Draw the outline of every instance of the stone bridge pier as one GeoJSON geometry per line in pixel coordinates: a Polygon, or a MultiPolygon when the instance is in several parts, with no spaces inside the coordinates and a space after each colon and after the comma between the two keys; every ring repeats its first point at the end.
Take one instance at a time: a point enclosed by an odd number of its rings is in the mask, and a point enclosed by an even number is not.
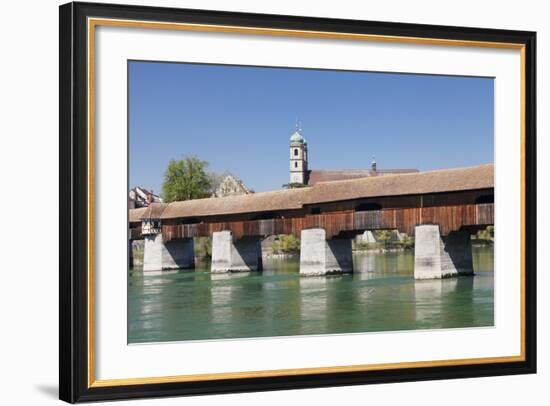
{"type": "Polygon", "coordinates": [[[150,234],[144,236],[144,248],[143,271],[165,270],[189,268],[194,268],[194,243],[193,238],[175,239],[164,243],[162,234],[150,234]]]}
{"type": "Polygon", "coordinates": [[[437,279],[461,275],[473,275],[472,247],[471,243],[470,232],[463,230],[450,232],[445,239],[441,236],[439,226],[437,225],[420,225],[415,227],[415,252],[414,275],[415,279],[437,279]]]}
{"type": "Polygon", "coordinates": [[[235,241],[231,231],[221,231],[219,232],[214,232],[212,236],[212,253],[211,272],[215,273],[226,272],[239,272],[260,271],[262,267],[261,237],[255,236],[244,237],[235,241]]]}
{"type": "Polygon", "coordinates": [[[301,233],[300,270],[300,274],[306,276],[317,276],[333,274],[348,273],[353,271],[353,264],[351,238],[343,239],[338,238],[326,239],[326,231],[321,228],[303,229],[301,233]]]}

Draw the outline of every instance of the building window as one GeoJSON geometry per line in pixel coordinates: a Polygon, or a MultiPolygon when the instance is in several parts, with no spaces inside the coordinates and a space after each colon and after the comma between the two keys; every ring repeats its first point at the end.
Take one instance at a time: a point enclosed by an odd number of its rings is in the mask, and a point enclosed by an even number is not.
{"type": "Polygon", "coordinates": [[[296,169],[298,166],[298,164],[295,160],[294,165],[296,169]]]}
{"type": "Polygon", "coordinates": [[[298,149],[294,149],[294,156],[298,156],[298,149]]]}

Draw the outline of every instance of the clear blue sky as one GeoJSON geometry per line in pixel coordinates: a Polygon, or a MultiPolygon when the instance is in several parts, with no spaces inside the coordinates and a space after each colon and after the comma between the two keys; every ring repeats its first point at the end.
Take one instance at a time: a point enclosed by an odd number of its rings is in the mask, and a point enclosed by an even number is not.
{"type": "Polygon", "coordinates": [[[196,155],[210,163],[209,169],[217,172],[230,171],[257,192],[281,188],[289,179],[289,140],[296,118],[302,123],[303,133],[309,144],[310,169],[343,169],[368,168],[373,154],[380,168],[417,168],[421,170],[467,166],[493,162],[494,85],[492,78],[480,78],[313,70],[172,63],[129,62],[129,117],[130,187],[140,185],[160,193],[164,172],[170,159],[179,159],[186,155],[196,155]]]}

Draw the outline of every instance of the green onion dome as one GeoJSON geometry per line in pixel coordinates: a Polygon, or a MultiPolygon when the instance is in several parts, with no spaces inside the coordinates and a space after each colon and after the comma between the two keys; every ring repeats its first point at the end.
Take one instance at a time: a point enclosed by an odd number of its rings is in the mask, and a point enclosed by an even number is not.
{"type": "Polygon", "coordinates": [[[290,138],[290,142],[293,143],[297,143],[301,144],[305,143],[305,139],[302,136],[299,131],[295,131],[291,136],[290,138]]]}

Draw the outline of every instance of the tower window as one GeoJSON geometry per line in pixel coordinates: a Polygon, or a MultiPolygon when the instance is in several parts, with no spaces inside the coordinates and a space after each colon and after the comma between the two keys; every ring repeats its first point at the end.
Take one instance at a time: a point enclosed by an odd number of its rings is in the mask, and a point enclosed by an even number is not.
{"type": "Polygon", "coordinates": [[[294,156],[297,156],[298,154],[298,149],[294,149],[294,156]]]}
{"type": "Polygon", "coordinates": [[[296,162],[294,162],[295,165],[294,165],[296,169],[298,167],[298,163],[296,162]]]}

